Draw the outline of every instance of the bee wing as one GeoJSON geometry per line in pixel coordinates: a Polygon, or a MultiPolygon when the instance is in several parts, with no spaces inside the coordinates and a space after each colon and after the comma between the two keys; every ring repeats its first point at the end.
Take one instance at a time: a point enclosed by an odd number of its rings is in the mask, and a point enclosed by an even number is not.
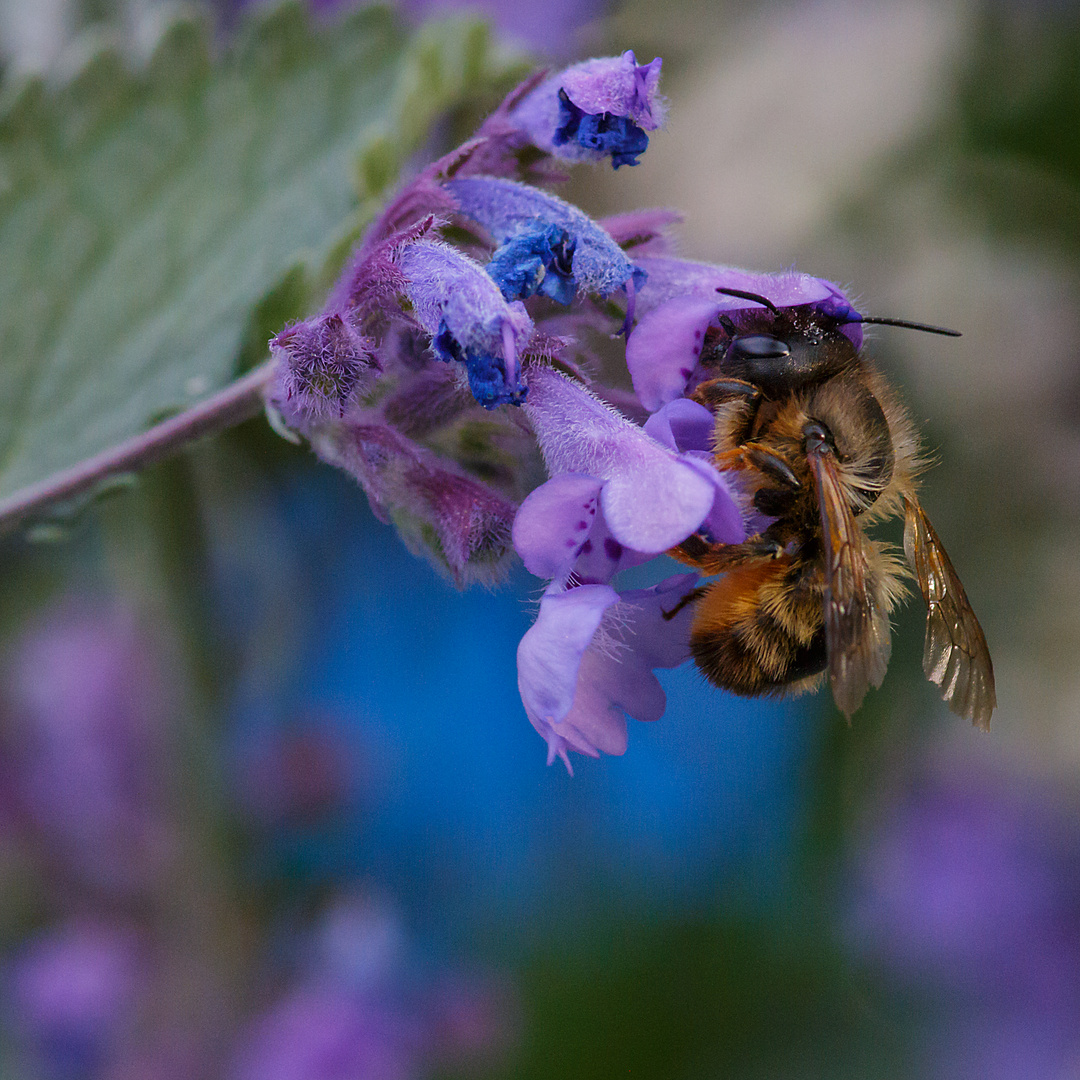
{"type": "Polygon", "coordinates": [[[890,626],[886,616],[868,588],[867,541],[844,496],[837,470],[837,461],[830,449],[825,447],[808,451],[808,458],[817,491],[822,528],[825,566],[824,615],[829,674],[836,704],[849,719],[861,703],[869,685],[880,686],[885,674],[891,649],[890,626]]]}
{"type": "Polygon", "coordinates": [[[914,499],[905,499],[905,554],[917,577],[928,607],[923,666],[928,679],[940,687],[944,699],[955,713],[968,718],[980,727],[987,728],[996,703],[993,668],[984,634],[948,556],[924,511],[914,499]]]}

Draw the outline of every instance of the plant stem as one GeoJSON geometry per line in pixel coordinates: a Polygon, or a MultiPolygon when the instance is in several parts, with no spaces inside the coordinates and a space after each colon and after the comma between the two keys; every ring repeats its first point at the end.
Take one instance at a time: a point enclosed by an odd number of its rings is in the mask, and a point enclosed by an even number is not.
{"type": "Polygon", "coordinates": [[[263,407],[263,394],[273,372],[273,361],[268,361],[195,406],[71,467],[0,500],[0,535],[7,533],[26,520],[57,504],[83,494],[110,477],[138,469],[169,456],[194,439],[225,430],[257,414],[263,407]]]}

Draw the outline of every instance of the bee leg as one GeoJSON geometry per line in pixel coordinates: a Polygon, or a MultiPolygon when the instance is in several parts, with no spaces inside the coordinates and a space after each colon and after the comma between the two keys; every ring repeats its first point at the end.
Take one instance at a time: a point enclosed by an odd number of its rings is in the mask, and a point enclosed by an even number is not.
{"type": "Polygon", "coordinates": [[[756,418],[759,406],[764,399],[764,394],[758,386],[741,379],[725,377],[719,377],[699,384],[689,396],[715,413],[723,404],[736,401],[745,403],[741,420],[741,434],[736,441],[741,441],[749,436],[756,418]]]}
{"type": "Polygon", "coordinates": [[[744,379],[735,379],[722,377],[698,384],[690,395],[692,400],[716,413],[722,406],[735,402],[741,405],[732,430],[734,444],[742,443],[753,431],[758,409],[765,400],[765,393],[752,382],[748,382],[744,379]]]}
{"type": "Polygon", "coordinates": [[[718,406],[734,399],[744,398],[756,405],[762,400],[763,394],[760,388],[754,384],[741,379],[724,377],[720,377],[700,383],[689,396],[705,406],[718,406]]]}
{"type": "Polygon", "coordinates": [[[802,485],[789,464],[781,456],[759,444],[753,443],[747,443],[742,448],[744,457],[757,469],[782,486],[791,489],[799,489],[802,485]]]}
{"type": "Polygon", "coordinates": [[[700,599],[708,591],[708,586],[701,586],[690,591],[669,611],[665,611],[661,609],[662,618],[666,621],[670,621],[681,611],[686,607],[700,599]]]}
{"type": "Polygon", "coordinates": [[[775,452],[757,443],[746,443],[736,451],[747,465],[763,475],[769,482],[757,490],[753,497],[753,505],[757,511],[771,517],[783,518],[790,513],[803,486],[789,463],[775,452]]]}
{"type": "Polygon", "coordinates": [[[758,536],[750,539],[737,546],[742,555],[753,558],[768,558],[773,559],[778,558],[785,553],[784,545],[768,536],[766,532],[758,536]]]}
{"type": "Polygon", "coordinates": [[[738,544],[711,544],[695,533],[667,552],[670,556],[685,564],[693,567],[704,574],[713,575],[725,573],[749,561],[758,562],[763,559],[779,558],[785,550],[782,544],[764,534],[738,544]]]}

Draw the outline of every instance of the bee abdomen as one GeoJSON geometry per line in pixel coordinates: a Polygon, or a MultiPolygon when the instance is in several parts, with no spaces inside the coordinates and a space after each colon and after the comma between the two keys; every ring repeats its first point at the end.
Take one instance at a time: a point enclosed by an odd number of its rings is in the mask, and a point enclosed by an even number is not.
{"type": "Polygon", "coordinates": [[[827,658],[820,598],[799,596],[788,579],[794,570],[789,559],[768,559],[735,569],[711,586],[699,602],[690,640],[692,654],[700,670],[713,684],[744,696],[802,691],[808,687],[793,686],[825,670],[827,658]]]}

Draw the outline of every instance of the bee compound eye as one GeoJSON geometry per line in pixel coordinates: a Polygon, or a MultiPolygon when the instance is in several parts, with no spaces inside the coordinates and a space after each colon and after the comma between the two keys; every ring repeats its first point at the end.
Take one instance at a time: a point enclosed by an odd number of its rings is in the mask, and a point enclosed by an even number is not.
{"type": "Polygon", "coordinates": [[[789,356],[791,352],[790,348],[786,342],[770,335],[763,334],[739,335],[732,340],[729,354],[745,360],[758,360],[779,359],[789,356]]]}

